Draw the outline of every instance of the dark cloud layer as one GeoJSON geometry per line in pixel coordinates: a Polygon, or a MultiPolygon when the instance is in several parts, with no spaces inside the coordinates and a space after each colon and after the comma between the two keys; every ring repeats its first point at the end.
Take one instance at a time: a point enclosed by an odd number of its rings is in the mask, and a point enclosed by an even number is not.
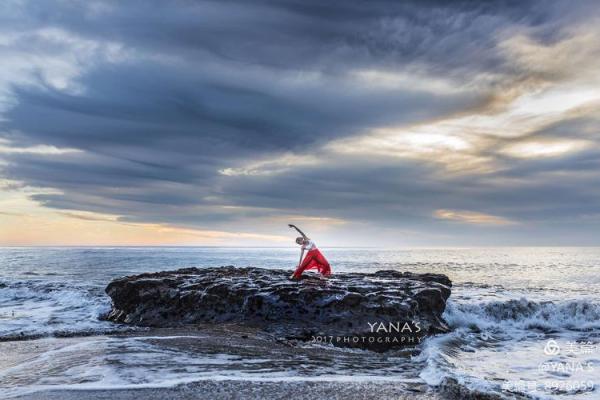
{"type": "MultiPolygon", "coordinates": [[[[498,171],[482,176],[444,176],[430,163],[408,159],[390,160],[362,157],[331,156],[321,148],[334,140],[350,138],[383,126],[407,126],[480,109],[499,94],[493,90],[528,74],[528,70],[509,61],[496,45],[504,36],[516,29],[526,29],[540,41],[549,45],[561,39],[561,28],[585,19],[588,2],[575,7],[566,2],[468,1],[365,2],[271,1],[87,2],[32,2],[8,4],[3,11],[1,32],[21,35],[15,46],[46,57],[74,52],[78,73],[68,78],[73,85],[58,88],[40,72],[33,81],[10,87],[11,105],[0,120],[2,136],[16,146],[48,145],[82,151],[58,156],[21,152],[6,154],[3,176],[32,186],[55,188],[63,194],[37,194],[32,198],[51,208],[118,214],[124,221],[169,223],[204,228],[220,227],[244,218],[257,218],[291,213],[332,217],[390,227],[399,226],[457,232],[453,224],[442,225],[431,216],[435,209],[471,210],[539,224],[553,220],[571,223],[583,215],[598,215],[599,192],[588,188],[598,183],[598,176],[577,172],[598,170],[600,157],[596,150],[546,161],[510,160],[498,171]],[[220,171],[289,155],[314,155],[318,161],[274,173],[227,176],[220,171]],[[422,78],[422,82],[395,84],[370,84],[360,71],[384,71],[422,78]],[[443,77],[452,88],[440,91],[428,79],[443,77]],[[507,186],[496,181],[516,178],[528,180],[507,186]],[[44,29],[58,30],[58,37],[39,34],[44,29]],[[559,180],[553,173],[569,177],[559,180]],[[241,207],[234,211],[221,206],[241,207]]],[[[594,131],[597,121],[576,118],[550,126],[536,135],[548,138],[594,131]]]]}
{"type": "MultiPolygon", "coordinates": [[[[289,1],[136,1],[119,4],[95,2],[30,3],[16,21],[7,16],[7,20],[20,27],[38,27],[40,23],[60,26],[94,40],[100,38],[126,43],[138,49],[189,59],[201,59],[210,55],[232,62],[302,70],[329,67],[337,72],[348,64],[379,65],[383,63],[409,63],[420,60],[431,61],[430,67],[444,69],[449,65],[458,66],[470,61],[481,63],[482,56],[490,57],[489,62],[500,60],[489,50],[494,44],[494,33],[514,23],[537,27],[553,21],[559,12],[563,18],[579,10],[561,3],[510,1],[407,1],[333,2],[289,1]]],[[[547,31],[540,32],[550,36],[553,25],[549,23],[547,31]]]]}

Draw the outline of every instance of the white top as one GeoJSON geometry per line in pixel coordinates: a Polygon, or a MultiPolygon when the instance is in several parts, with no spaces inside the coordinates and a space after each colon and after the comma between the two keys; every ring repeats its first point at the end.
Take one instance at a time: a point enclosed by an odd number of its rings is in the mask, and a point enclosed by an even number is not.
{"type": "Polygon", "coordinates": [[[312,250],[317,248],[316,244],[311,240],[309,238],[308,240],[304,245],[303,243],[302,249],[308,251],[312,250]]]}

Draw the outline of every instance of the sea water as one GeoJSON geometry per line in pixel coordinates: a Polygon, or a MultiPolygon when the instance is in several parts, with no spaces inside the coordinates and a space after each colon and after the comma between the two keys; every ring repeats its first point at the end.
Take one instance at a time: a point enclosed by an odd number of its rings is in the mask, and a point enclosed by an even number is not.
{"type": "Polygon", "coordinates": [[[114,334],[131,331],[132,327],[102,321],[97,318],[110,309],[110,300],[103,291],[107,283],[119,276],[194,266],[202,268],[227,265],[293,269],[299,252],[294,248],[125,247],[102,248],[0,248],[0,398],[40,390],[58,388],[84,389],[90,388],[159,387],[205,379],[288,380],[390,380],[434,388],[451,378],[467,388],[504,395],[521,394],[534,398],[595,399],[600,397],[600,248],[357,249],[322,248],[335,271],[368,272],[385,269],[447,274],[454,284],[444,317],[452,329],[451,333],[428,338],[408,357],[403,353],[375,354],[362,350],[330,349],[327,356],[298,357],[267,352],[205,353],[159,345],[169,338],[114,334]]]}

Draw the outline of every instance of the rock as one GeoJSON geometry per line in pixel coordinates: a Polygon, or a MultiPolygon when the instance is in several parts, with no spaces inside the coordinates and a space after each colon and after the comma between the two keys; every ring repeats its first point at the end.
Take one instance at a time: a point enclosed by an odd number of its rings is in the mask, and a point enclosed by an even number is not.
{"type": "Polygon", "coordinates": [[[379,351],[418,344],[423,336],[449,331],[442,317],[452,284],[446,276],[437,274],[417,274],[393,271],[379,271],[371,274],[355,273],[338,273],[326,279],[308,273],[299,281],[288,280],[291,271],[254,268],[238,268],[230,266],[217,268],[190,268],[125,277],[114,280],[106,287],[106,293],[112,298],[113,308],[105,318],[111,321],[153,327],[175,327],[193,324],[236,322],[259,327],[281,339],[332,343],[337,346],[365,348],[379,351]]]}

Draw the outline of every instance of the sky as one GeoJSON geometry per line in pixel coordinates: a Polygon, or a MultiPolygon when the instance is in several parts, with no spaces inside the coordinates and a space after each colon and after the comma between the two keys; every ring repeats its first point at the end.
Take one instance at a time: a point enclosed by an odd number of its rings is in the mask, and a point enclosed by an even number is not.
{"type": "Polygon", "coordinates": [[[543,246],[600,245],[600,8],[595,1],[433,1],[348,1],[298,0],[266,1],[44,1],[8,0],[0,3],[0,245],[163,245],[292,246],[295,235],[286,225],[294,222],[321,246],[543,246]]]}

